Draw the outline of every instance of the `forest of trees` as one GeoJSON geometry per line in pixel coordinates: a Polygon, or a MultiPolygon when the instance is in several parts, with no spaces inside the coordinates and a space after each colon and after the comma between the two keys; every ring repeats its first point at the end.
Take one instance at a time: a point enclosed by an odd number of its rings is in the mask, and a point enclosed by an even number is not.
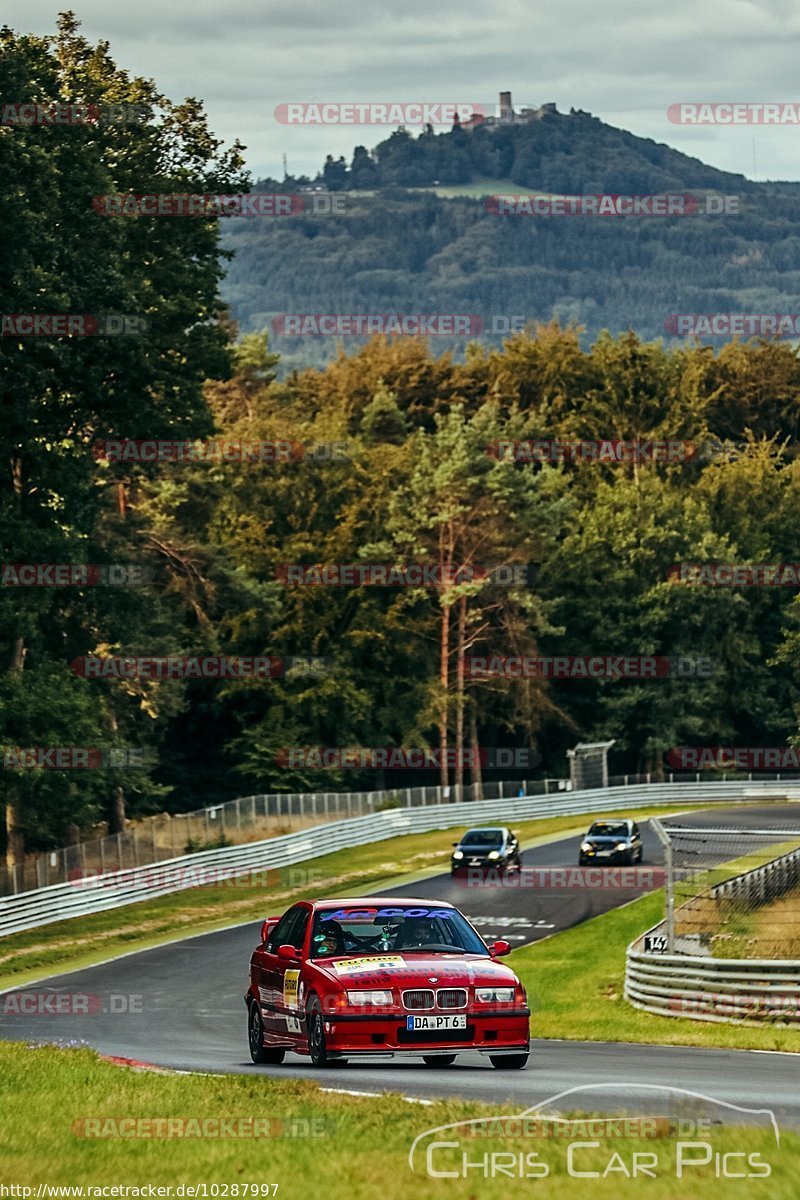
{"type": "MultiPolygon", "coordinates": [[[[631,326],[648,340],[660,337],[675,345],[669,330],[670,313],[796,313],[800,281],[800,195],[761,185],[764,191],[742,198],[737,215],[629,218],[493,216],[479,199],[442,199],[433,194],[387,190],[371,198],[348,193],[345,213],[224,223],[224,245],[236,254],[223,283],[224,298],[243,329],[277,328],[283,375],[296,367],[321,366],[335,357],[339,344],[352,351],[364,343],[355,337],[289,336],[280,331],[280,314],[444,313],[475,314],[484,321],[483,344],[500,346],[502,334],[514,327],[502,318],[548,323],[551,319],[583,325],[585,348],[605,329],[618,334],[631,326]]],[[[439,335],[436,345],[464,357],[465,339],[439,335]]]]}
{"type": "MultiPolygon", "coordinates": [[[[285,372],[264,331],[240,335],[222,308],[217,220],[96,219],[90,197],[110,191],[236,191],[247,187],[238,146],[226,151],[209,133],[199,103],[172,105],[144,81],[127,77],[66,18],[56,45],[2,31],[4,94],[108,96],[150,106],[157,118],[138,130],[76,129],[0,130],[0,171],[19,182],[6,201],[4,228],[12,231],[0,274],[3,312],[127,312],[147,315],[148,337],[3,339],[0,524],[3,563],[135,564],[148,569],[145,586],[0,587],[0,745],[147,747],[154,763],[149,769],[3,770],[6,839],[13,851],[60,844],[67,828],[166,809],[178,811],[258,791],[381,787],[377,772],[292,770],[277,753],[288,746],[504,745],[537,748],[543,774],[562,773],[565,749],[580,740],[616,738],[617,769],[661,771],[666,750],[681,743],[780,745],[798,732],[798,598],[790,588],[708,588],[670,582],[669,568],[680,561],[777,563],[797,558],[800,362],[786,342],[666,347],[631,331],[584,340],[576,324],[546,322],[493,348],[470,343],[459,358],[419,339],[375,339],[325,367],[285,372]],[[479,655],[652,655],[712,658],[708,677],[578,681],[470,679],[464,659],[479,655]],[[83,678],[69,665],[82,656],[216,655],[316,656],[330,661],[324,675],[215,681],[83,678]],[[288,587],[280,576],[285,563],[537,564],[512,588],[485,579],[440,589],[288,587]],[[498,439],[728,439],[731,449],[685,463],[523,463],[487,452],[498,439]],[[343,457],[294,456],[292,462],[108,461],[92,450],[100,440],[124,438],[341,444],[343,457]]],[[[598,243],[592,253],[608,287],[618,275],[598,243]]],[[[480,260],[466,208],[452,216],[480,260]]],[[[311,280],[299,280],[306,309],[317,307],[311,280]]],[[[387,264],[387,273],[413,280],[414,265],[387,264]]],[[[509,311],[500,287],[494,307],[509,311]]]]}

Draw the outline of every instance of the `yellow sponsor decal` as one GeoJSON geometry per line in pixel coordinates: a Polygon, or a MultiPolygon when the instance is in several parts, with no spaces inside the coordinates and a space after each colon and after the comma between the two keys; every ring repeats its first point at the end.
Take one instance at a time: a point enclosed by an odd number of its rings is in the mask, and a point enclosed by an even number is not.
{"type": "Polygon", "coordinates": [[[284,1007],[295,1009],[298,1007],[298,993],[300,972],[297,968],[285,971],[283,997],[284,1007]]]}
{"type": "Polygon", "coordinates": [[[348,974],[371,971],[386,968],[406,966],[405,961],[401,956],[394,955],[368,957],[351,960],[333,960],[332,965],[338,974],[348,974]]]}

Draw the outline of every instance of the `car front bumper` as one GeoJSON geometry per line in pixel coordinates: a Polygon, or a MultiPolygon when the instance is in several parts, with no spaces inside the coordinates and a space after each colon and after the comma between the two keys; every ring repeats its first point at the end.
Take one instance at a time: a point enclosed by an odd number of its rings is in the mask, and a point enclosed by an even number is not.
{"type": "Polygon", "coordinates": [[[468,1012],[466,1028],[462,1030],[414,1031],[406,1029],[406,1014],[369,1015],[331,1014],[323,1018],[327,1051],[344,1055],[365,1054],[432,1054],[472,1050],[488,1054],[507,1052],[527,1052],[530,1041],[530,1010],[525,1006],[510,1011],[487,1013],[468,1012]]]}
{"type": "Polygon", "coordinates": [[[629,847],[624,850],[616,850],[609,854],[604,854],[580,852],[579,858],[582,864],[611,865],[617,865],[621,863],[625,863],[632,857],[633,849],[629,847]]]}

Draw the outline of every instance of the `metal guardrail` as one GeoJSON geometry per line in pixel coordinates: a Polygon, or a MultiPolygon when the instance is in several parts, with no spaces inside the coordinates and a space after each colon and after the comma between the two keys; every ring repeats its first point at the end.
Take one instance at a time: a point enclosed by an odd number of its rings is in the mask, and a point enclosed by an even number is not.
{"type": "MultiPolygon", "coordinates": [[[[88,873],[99,874],[168,861],[203,850],[268,839],[325,822],[366,815],[386,808],[423,806],[485,799],[492,800],[518,795],[522,786],[524,796],[571,790],[571,782],[562,778],[531,781],[484,780],[481,785],[421,786],[362,792],[277,793],[246,796],[191,812],[171,814],[164,813],[131,822],[125,831],[28,856],[8,871],[0,860],[0,898],[70,881],[88,873]]],[[[649,778],[630,777],[633,782],[650,782],[649,778]]]]}
{"type": "Polygon", "coordinates": [[[747,901],[754,904],[762,904],[775,898],[796,887],[800,882],[800,848],[778,857],[759,867],[742,873],[712,887],[709,892],[713,899],[728,898],[747,901]]]}
{"type": "MultiPolygon", "coordinates": [[[[200,852],[189,857],[101,875],[85,883],[64,883],[0,899],[0,937],[76,916],[101,912],[194,887],[210,878],[221,881],[256,871],[265,871],[298,864],[344,849],[403,835],[461,826],[487,820],[504,822],[615,810],[622,805],[671,805],[696,802],[728,802],[741,798],[742,789],[754,787],[745,781],[737,783],[655,784],[560,793],[555,795],[389,809],[382,812],[331,823],[264,841],[200,852]]],[[[766,797],[774,794],[774,784],[764,783],[760,791],[766,797]]],[[[800,801],[800,787],[794,788],[794,798],[800,801]]]]}
{"type": "MultiPolygon", "coordinates": [[[[628,947],[626,962],[625,999],[634,1006],[656,1015],[720,1022],[779,1020],[800,1023],[800,960],[715,959],[710,957],[643,953],[643,935],[628,947]]],[[[664,922],[646,932],[651,935],[663,931],[664,922]]]]}
{"type": "MultiPolygon", "coordinates": [[[[685,1017],[712,1022],[731,1022],[777,1020],[800,1024],[800,960],[719,959],[707,954],[644,952],[645,938],[666,936],[667,921],[662,921],[635,940],[627,949],[624,993],[627,1001],[636,1007],[656,1015],[685,1017]]],[[[800,850],[795,850],[710,888],[708,894],[714,898],[744,899],[759,904],[797,885],[800,880],[800,850]]],[[[700,944],[690,938],[675,938],[676,945],[700,949],[700,944]]]]}

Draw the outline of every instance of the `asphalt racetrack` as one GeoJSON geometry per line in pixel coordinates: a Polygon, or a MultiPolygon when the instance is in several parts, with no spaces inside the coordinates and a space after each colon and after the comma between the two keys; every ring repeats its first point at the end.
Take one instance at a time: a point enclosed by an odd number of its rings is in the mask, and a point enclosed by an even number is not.
{"type": "MultiPolygon", "coordinates": [[[[0,1003],[0,1039],[88,1043],[103,1053],[189,1071],[311,1077],[325,1087],[369,1093],[391,1090],[417,1099],[458,1095],[495,1103],[510,1101],[523,1110],[571,1088],[590,1086],[599,1090],[575,1095],[567,1108],[612,1112],[642,1111],[643,1101],[632,1096],[631,1083],[696,1090],[732,1105],[772,1109],[780,1123],[800,1129],[800,1064],[796,1055],[774,1053],[533,1039],[528,1067],[524,1071],[498,1072],[480,1055],[463,1054],[448,1068],[427,1067],[420,1059],[358,1059],[320,1071],[311,1067],[307,1058],[289,1054],[281,1067],[253,1067],[248,1055],[243,994],[247,985],[249,957],[260,933],[258,921],[147,950],[21,988],[20,992],[89,994],[89,1013],[24,1015],[0,1003]]],[[[448,873],[391,890],[392,894],[450,900],[467,914],[487,941],[505,937],[514,947],[549,936],[637,897],[642,888],[475,887],[452,881],[448,873]]],[[[669,820],[668,824],[764,827],[765,819],[800,828],[800,805],[716,807],[669,820]]],[[[523,868],[577,868],[579,838],[572,837],[523,851],[523,868]]],[[[653,831],[642,821],[644,878],[662,863],[661,848],[653,831]]]]}

